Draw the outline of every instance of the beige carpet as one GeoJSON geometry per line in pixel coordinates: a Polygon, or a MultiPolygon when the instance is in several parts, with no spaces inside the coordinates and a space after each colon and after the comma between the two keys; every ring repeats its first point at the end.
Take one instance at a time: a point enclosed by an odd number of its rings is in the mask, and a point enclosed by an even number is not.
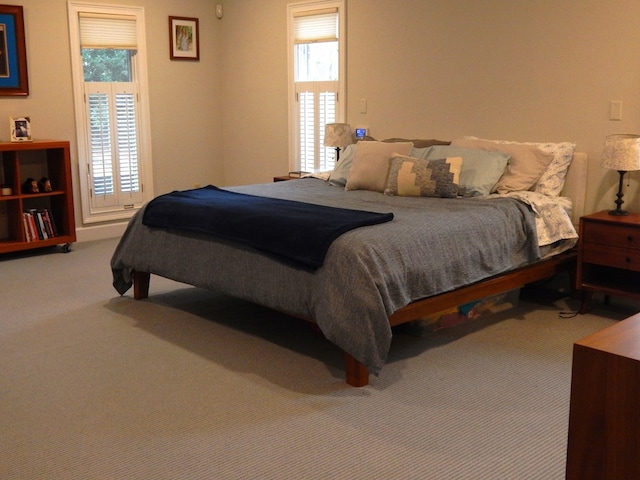
{"type": "Polygon", "coordinates": [[[388,364],[369,386],[358,389],[343,384],[341,353],[298,321],[230,298],[152,277],[151,296],[146,302],[118,296],[110,285],[109,261],[115,240],[75,244],[72,252],[0,258],[0,479],[495,479],[560,479],[564,476],[572,343],[636,311],[615,301],[606,309],[597,297],[590,314],[561,319],[558,312],[576,309],[577,302],[541,286],[523,293],[517,308],[436,334],[415,336],[401,330],[396,334],[388,364]]]}

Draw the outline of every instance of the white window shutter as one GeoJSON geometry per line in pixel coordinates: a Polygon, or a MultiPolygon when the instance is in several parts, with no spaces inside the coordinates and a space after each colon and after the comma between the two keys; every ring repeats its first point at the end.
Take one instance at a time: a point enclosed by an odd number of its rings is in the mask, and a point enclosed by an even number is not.
{"type": "Polygon", "coordinates": [[[90,150],[89,170],[92,184],[92,203],[96,206],[110,206],[115,205],[117,201],[114,185],[114,161],[112,145],[111,116],[111,93],[103,87],[98,88],[88,88],[86,92],[87,102],[87,115],[90,125],[88,142],[90,150]]]}
{"type": "Polygon", "coordinates": [[[337,87],[337,82],[297,82],[299,142],[298,152],[300,156],[299,161],[300,169],[304,171],[325,171],[333,169],[335,165],[335,149],[324,147],[324,130],[326,123],[335,123],[338,102],[337,87]]]}
{"type": "Polygon", "coordinates": [[[136,122],[137,96],[135,83],[86,83],[87,115],[90,121],[89,139],[90,159],[89,171],[91,176],[93,193],[91,201],[93,206],[97,208],[125,204],[135,204],[143,201],[139,167],[138,148],[138,127],[136,122]]]}
{"type": "Polygon", "coordinates": [[[139,175],[138,142],[138,134],[136,118],[136,96],[135,91],[122,91],[116,93],[115,97],[116,113],[116,126],[117,130],[116,141],[118,156],[118,160],[120,187],[120,195],[132,197],[141,191],[139,175]]]}
{"type": "Polygon", "coordinates": [[[314,158],[315,122],[315,95],[313,91],[304,91],[299,93],[299,118],[300,146],[299,150],[300,154],[300,169],[303,171],[312,171],[314,166],[314,158]]]}

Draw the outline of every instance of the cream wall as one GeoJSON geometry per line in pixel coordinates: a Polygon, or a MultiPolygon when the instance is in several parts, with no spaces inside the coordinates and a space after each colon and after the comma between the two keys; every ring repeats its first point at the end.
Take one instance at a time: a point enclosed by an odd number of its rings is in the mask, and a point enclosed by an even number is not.
{"type": "MultiPolygon", "coordinates": [[[[154,169],[154,190],[157,195],[176,189],[191,188],[194,184],[223,183],[223,164],[218,160],[222,153],[222,117],[221,74],[222,24],[215,16],[215,3],[211,0],[102,0],[96,3],[143,6],[145,10],[152,138],[152,154],[154,169]],[[200,35],[200,62],[169,61],[168,16],[199,17],[200,35]]],[[[23,5],[24,10],[30,95],[26,98],[0,97],[0,141],[9,140],[9,115],[30,116],[32,123],[32,133],[35,138],[69,139],[72,146],[73,172],[76,189],[76,221],[79,239],[85,239],[116,234],[122,230],[122,225],[114,230],[111,225],[84,227],[81,222],[77,175],[79,159],[77,155],[68,27],[67,0],[24,0],[11,3],[23,5]]]]}
{"type": "Polygon", "coordinates": [[[223,125],[224,153],[223,157],[226,185],[247,184],[271,181],[274,175],[288,172],[288,135],[287,96],[288,90],[286,13],[288,0],[225,0],[223,24],[223,98],[224,118],[223,125]]]}
{"type": "MultiPolygon", "coordinates": [[[[411,136],[450,139],[463,134],[526,141],[573,141],[590,156],[587,211],[614,207],[618,174],[598,166],[605,135],[612,133],[640,133],[640,2],[629,0],[482,0],[347,0],[348,26],[347,121],[354,126],[367,126],[374,137],[411,136]],[[623,101],[623,121],[608,120],[610,100],[623,101]],[[359,99],[367,98],[367,114],[359,113],[359,99]]],[[[226,0],[223,24],[224,52],[223,72],[225,121],[223,127],[225,184],[266,182],[275,174],[287,172],[286,0],[226,0]]],[[[625,186],[625,207],[640,212],[639,172],[631,174],[631,187],[625,186]]]]}
{"type": "MultiPolygon", "coordinates": [[[[590,157],[587,211],[614,207],[617,173],[600,169],[599,160],[604,137],[611,133],[640,133],[640,2],[629,0],[546,0],[515,2],[508,0],[347,0],[348,35],[347,120],[354,126],[366,126],[376,138],[401,135],[450,139],[463,134],[528,141],[575,141],[590,157]],[[623,101],[623,121],[608,120],[609,101],[623,101]],[[367,114],[359,113],[359,99],[367,98],[367,114]]],[[[102,0],[106,3],[144,6],[146,19],[155,194],[207,183],[226,185],[266,182],[288,170],[288,142],[286,23],[286,0],[102,0]],[[201,62],[170,62],[168,51],[168,15],[200,18],[201,62]],[[215,19],[215,3],[224,4],[224,19],[215,19]]],[[[34,137],[71,140],[75,180],[79,161],[76,150],[66,0],[20,0],[25,16],[30,92],[28,98],[0,97],[0,141],[9,139],[8,116],[31,115],[34,137]]],[[[640,172],[632,173],[624,207],[640,212],[640,172]]],[[[79,201],[75,205],[80,238],[113,234],[114,230],[82,226],[79,201]]]]}

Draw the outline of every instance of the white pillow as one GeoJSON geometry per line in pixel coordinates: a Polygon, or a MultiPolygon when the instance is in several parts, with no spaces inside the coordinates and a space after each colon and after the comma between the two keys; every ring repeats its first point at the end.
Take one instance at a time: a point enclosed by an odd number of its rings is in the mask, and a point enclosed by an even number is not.
{"type": "Polygon", "coordinates": [[[348,175],[345,190],[369,190],[383,193],[386,187],[389,168],[389,159],[395,155],[401,155],[408,156],[413,148],[413,143],[409,142],[401,142],[393,143],[374,141],[359,141],[356,146],[353,162],[348,175]]]}
{"type": "Polygon", "coordinates": [[[451,141],[451,146],[482,149],[492,151],[502,151],[509,154],[510,158],[503,174],[494,187],[494,192],[503,193],[532,190],[541,176],[553,160],[553,156],[542,151],[535,146],[515,143],[497,143],[493,141],[475,138],[465,137],[451,141]]]}
{"type": "MultiPolygon", "coordinates": [[[[553,197],[559,196],[563,188],[567,173],[575,152],[576,144],[571,142],[560,142],[556,143],[546,142],[539,143],[533,142],[519,142],[503,140],[489,140],[498,144],[517,144],[535,146],[544,152],[553,156],[553,160],[537,181],[532,190],[538,193],[553,197]]],[[[470,139],[479,139],[476,137],[472,137],[468,136],[463,138],[470,139]]]]}

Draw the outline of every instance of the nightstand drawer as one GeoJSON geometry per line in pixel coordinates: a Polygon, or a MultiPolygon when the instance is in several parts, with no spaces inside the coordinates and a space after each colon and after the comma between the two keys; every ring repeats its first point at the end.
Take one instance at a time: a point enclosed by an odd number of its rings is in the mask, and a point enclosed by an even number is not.
{"type": "Polygon", "coordinates": [[[585,244],[582,253],[582,262],[613,267],[627,270],[640,271],[640,251],[595,244],[585,244]]]}
{"type": "Polygon", "coordinates": [[[586,244],[598,244],[613,247],[619,247],[631,249],[640,249],[640,230],[629,226],[605,224],[593,222],[585,222],[583,225],[584,229],[583,234],[583,239],[586,244]]]}

